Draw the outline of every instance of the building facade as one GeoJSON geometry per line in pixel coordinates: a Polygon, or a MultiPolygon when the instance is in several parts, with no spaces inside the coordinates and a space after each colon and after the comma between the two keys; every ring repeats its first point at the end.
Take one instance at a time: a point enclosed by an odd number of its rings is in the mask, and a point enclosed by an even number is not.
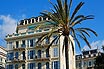
{"type": "Polygon", "coordinates": [[[99,53],[97,49],[93,49],[95,50],[82,51],[82,54],[78,55],[76,55],[76,69],[94,69],[95,64],[93,63],[95,63],[95,59],[98,55],[99,53]]]}
{"type": "MultiPolygon", "coordinates": [[[[51,31],[52,31],[52,27],[54,26],[47,21],[51,19],[44,17],[40,16],[38,17],[33,18],[35,17],[33,17],[29,19],[25,19],[20,21],[16,31],[18,33],[14,33],[11,35],[7,35],[5,40],[7,41],[7,51],[8,49],[7,56],[7,61],[6,68],[9,69],[64,69],[65,67],[65,60],[64,56],[65,56],[62,52],[63,35],[61,38],[60,38],[58,42],[56,41],[53,43],[49,50],[49,52],[45,49],[47,49],[49,45],[55,37],[59,35],[57,34],[53,34],[51,38],[50,36],[50,39],[46,38],[41,42],[37,43],[39,44],[36,43],[39,38],[40,37],[45,34],[51,31]],[[42,24],[42,27],[39,28],[35,30],[33,29],[37,28],[38,24],[39,25],[42,24]]],[[[72,50],[70,45],[71,48],[69,48],[70,50],[69,49],[69,54],[73,56],[69,57],[69,61],[70,69],[75,69],[75,56],[72,51],[72,50]]]]}
{"type": "Polygon", "coordinates": [[[6,56],[7,52],[5,48],[1,46],[0,47],[0,68],[5,68],[6,66],[6,56]]]}

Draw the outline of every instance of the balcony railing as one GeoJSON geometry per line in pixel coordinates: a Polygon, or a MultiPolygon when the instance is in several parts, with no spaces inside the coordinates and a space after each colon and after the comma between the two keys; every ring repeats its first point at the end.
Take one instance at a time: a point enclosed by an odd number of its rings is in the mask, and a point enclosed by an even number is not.
{"type": "Polygon", "coordinates": [[[44,32],[45,33],[50,31],[52,29],[47,30],[46,31],[44,30],[40,30],[42,31],[38,30],[29,32],[18,34],[18,33],[10,35],[5,36],[8,38],[9,38],[21,36],[27,35],[36,34],[43,33],[44,32]]]}
{"type": "Polygon", "coordinates": [[[14,45],[13,48],[15,50],[25,50],[26,46],[25,44],[20,44],[22,45],[18,45],[20,46],[16,48],[14,45]]]}
{"type": "Polygon", "coordinates": [[[36,58],[33,60],[38,61],[50,61],[50,60],[49,56],[48,58],[43,57],[45,58],[36,58]]]}
{"type": "Polygon", "coordinates": [[[24,60],[20,59],[14,59],[12,62],[14,63],[25,62],[25,58],[24,60]]]}
{"type": "Polygon", "coordinates": [[[21,62],[25,62],[26,58],[26,57],[21,56],[21,58],[17,57],[18,58],[14,57],[12,61],[14,63],[21,62]]]}

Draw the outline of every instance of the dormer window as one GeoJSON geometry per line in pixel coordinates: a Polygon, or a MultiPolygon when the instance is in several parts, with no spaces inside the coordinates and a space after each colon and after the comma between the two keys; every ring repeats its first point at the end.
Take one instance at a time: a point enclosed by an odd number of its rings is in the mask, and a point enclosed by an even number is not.
{"type": "Polygon", "coordinates": [[[20,23],[20,25],[23,25],[24,21],[25,20],[21,20],[20,23]]]}
{"type": "Polygon", "coordinates": [[[42,19],[43,18],[39,17],[39,21],[42,21],[42,19]]]}
{"type": "Polygon", "coordinates": [[[27,24],[27,20],[25,20],[25,24],[27,24]]]}
{"type": "Polygon", "coordinates": [[[34,23],[34,19],[32,19],[32,23],[34,23]]]}
{"type": "Polygon", "coordinates": [[[29,25],[31,22],[31,20],[29,18],[28,21],[29,25]]]}

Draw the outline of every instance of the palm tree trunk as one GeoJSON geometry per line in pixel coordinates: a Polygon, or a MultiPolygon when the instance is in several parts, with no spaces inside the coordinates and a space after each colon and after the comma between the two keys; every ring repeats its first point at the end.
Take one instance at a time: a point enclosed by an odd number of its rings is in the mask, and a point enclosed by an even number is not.
{"type": "Polygon", "coordinates": [[[66,65],[66,69],[69,69],[69,60],[68,47],[68,36],[65,36],[65,55],[66,65]]]}

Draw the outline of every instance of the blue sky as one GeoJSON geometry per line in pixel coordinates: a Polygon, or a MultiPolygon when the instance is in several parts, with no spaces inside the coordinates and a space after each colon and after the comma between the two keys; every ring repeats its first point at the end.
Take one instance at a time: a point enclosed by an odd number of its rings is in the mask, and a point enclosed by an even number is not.
{"type": "MultiPolygon", "coordinates": [[[[45,10],[48,10],[53,7],[49,4],[48,0],[0,0],[0,46],[2,46],[6,47],[6,43],[5,43],[4,39],[7,34],[11,34],[16,31],[15,30],[15,29],[18,21],[22,19],[29,18],[33,17],[38,16],[41,14],[39,13],[45,10]]],[[[94,20],[86,21],[84,21],[86,22],[82,24],[82,26],[91,28],[97,32],[98,33],[98,37],[93,36],[93,34],[90,35],[92,35],[90,39],[89,37],[89,40],[92,46],[92,48],[96,48],[96,46],[99,46],[99,49],[103,44],[104,46],[104,32],[103,28],[104,24],[103,22],[104,18],[104,0],[99,0],[101,1],[95,0],[73,0],[73,7],[71,8],[74,8],[76,4],[77,4],[81,1],[85,2],[84,6],[81,9],[78,14],[82,14],[87,15],[91,14],[95,16],[95,19],[94,20]]],[[[82,48],[89,49],[87,48],[85,43],[81,41],[81,44],[82,48]]],[[[77,53],[79,53],[79,50],[76,46],[77,53]]],[[[53,2],[55,2],[55,0],[50,0],[53,2]]]]}

